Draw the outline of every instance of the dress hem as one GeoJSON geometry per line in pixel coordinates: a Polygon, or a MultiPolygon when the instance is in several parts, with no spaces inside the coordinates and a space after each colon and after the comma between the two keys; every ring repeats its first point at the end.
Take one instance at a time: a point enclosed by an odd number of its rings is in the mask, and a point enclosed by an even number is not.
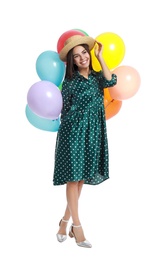
{"type": "MultiPolygon", "coordinates": [[[[98,185],[104,182],[109,179],[110,179],[110,177],[106,177],[105,179],[97,183],[92,183],[84,182],[84,184],[94,186],[98,185]]],[[[67,182],[76,182],[83,181],[83,179],[80,180],[70,181],[65,182],[61,184],[54,184],[53,182],[53,186],[61,186],[67,184],[67,182]]]]}

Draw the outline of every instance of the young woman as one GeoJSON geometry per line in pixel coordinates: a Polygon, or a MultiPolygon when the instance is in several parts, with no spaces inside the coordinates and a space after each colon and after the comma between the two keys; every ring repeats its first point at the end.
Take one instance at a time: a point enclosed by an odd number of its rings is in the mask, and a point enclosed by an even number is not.
{"type": "Polygon", "coordinates": [[[69,236],[74,238],[78,246],[90,248],[92,246],[90,242],[86,240],[79,216],[78,207],[78,201],[84,184],[97,185],[101,183],[109,178],[109,162],[108,145],[104,106],[103,97],[104,99],[103,89],[107,87],[112,87],[117,83],[117,79],[116,75],[111,73],[104,60],[102,55],[103,45],[92,38],[88,36],[75,35],[68,39],[59,54],[61,60],[66,62],[66,74],[62,86],[63,108],[61,114],[61,122],[57,136],[55,152],[55,163],[53,181],[53,185],[61,185],[66,184],[66,191],[67,205],[62,219],[59,224],[59,229],[56,235],[59,242],[65,241],[67,237],[66,229],[70,216],[72,219],[72,224],[69,231],[69,236]],[[90,51],[94,48],[95,55],[101,66],[101,72],[93,71],[90,51]]]}

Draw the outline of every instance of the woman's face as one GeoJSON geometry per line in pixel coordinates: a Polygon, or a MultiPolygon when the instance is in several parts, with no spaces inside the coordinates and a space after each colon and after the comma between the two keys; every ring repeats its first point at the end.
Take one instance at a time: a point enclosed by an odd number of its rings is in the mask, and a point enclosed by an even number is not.
{"type": "Polygon", "coordinates": [[[82,69],[85,68],[89,67],[90,61],[90,56],[86,49],[82,46],[77,46],[73,48],[73,54],[74,64],[76,64],[78,68],[82,69]]]}

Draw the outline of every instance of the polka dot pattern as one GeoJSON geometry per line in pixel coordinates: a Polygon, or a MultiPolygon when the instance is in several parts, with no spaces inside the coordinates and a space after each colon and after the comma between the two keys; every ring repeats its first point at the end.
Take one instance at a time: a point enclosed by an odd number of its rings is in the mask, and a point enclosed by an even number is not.
{"type": "Polygon", "coordinates": [[[65,79],[62,86],[63,108],[61,114],[61,123],[57,135],[55,151],[55,162],[53,180],[53,185],[62,185],[68,182],[83,180],[85,184],[97,185],[109,178],[109,159],[107,133],[103,97],[103,87],[111,87],[115,85],[117,81],[117,77],[114,73],[111,80],[106,80],[101,72],[92,71],[88,79],[85,78],[77,72],[73,76],[72,80],[65,79]]]}

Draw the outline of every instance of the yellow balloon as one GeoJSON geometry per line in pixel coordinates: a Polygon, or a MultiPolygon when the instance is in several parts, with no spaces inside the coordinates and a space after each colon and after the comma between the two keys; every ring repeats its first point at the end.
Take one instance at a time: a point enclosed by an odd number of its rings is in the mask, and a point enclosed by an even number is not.
{"type": "MultiPolygon", "coordinates": [[[[114,33],[110,32],[106,32],[99,35],[95,38],[96,40],[97,41],[102,43],[104,47],[103,50],[103,57],[109,69],[112,69],[118,66],[122,61],[125,55],[125,46],[124,42],[120,36],[114,33]]],[[[101,67],[94,53],[94,49],[93,48],[91,52],[92,60],[92,65],[94,70],[96,71],[100,71],[101,69],[101,67]]]]}

